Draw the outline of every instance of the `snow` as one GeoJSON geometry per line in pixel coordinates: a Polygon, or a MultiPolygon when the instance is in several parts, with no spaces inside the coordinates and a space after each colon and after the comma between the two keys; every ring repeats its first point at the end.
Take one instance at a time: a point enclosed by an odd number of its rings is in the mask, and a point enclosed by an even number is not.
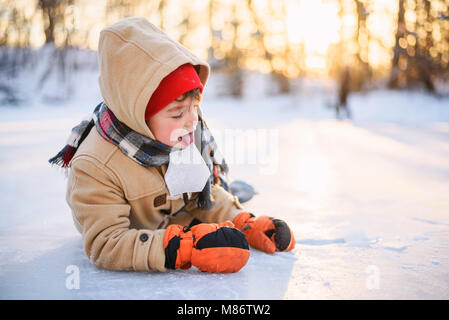
{"type": "Polygon", "coordinates": [[[203,112],[230,166],[231,178],[249,183],[258,192],[244,207],[257,215],[270,215],[286,220],[294,232],[297,247],[291,252],[269,255],[253,249],[248,264],[236,274],[206,274],[194,268],[166,273],[144,273],[101,270],[92,265],[84,253],[81,237],[76,231],[65,198],[66,179],[63,172],[50,166],[47,160],[64,145],[71,128],[92,111],[99,101],[95,72],[80,74],[71,101],[50,104],[37,97],[17,107],[0,106],[0,299],[449,299],[449,293],[449,160],[449,99],[430,96],[420,92],[393,92],[382,90],[352,95],[349,101],[354,120],[337,121],[328,105],[332,98],[328,91],[299,82],[300,90],[295,95],[271,96],[261,94],[267,83],[254,76],[242,100],[215,95],[221,79],[212,76],[209,92],[204,97],[203,112]],[[268,142],[253,159],[257,139],[268,142]],[[69,281],[79,271],[79,288],[69,281]]]}

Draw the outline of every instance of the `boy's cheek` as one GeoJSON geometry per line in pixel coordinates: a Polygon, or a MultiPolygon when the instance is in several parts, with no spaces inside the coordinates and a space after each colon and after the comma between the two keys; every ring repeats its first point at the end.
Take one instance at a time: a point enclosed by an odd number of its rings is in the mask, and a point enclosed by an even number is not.
{"type": "Polygon", "coordinates": [[[166,129],[159,135],[162,140],[163,138],[163,141],[160,141],[168,145],[173,146],[179,143],[178,138],[180,136],[181,136],[186,133],[184,129],[175,128],[167,129],[169,130],[166,129]]]}
{"type": "Polygon", "coordinates": [[[154,135],[157,140],[167,145],[171,146],[175,146],[179,142],[177,138],[187,133],[187,130],[184,129],[175,124],[174,124],[169,121],[159,122],[158,121],[157,125],[149,126],[150,129],[154,135]]]}
{"type": "Polygon", "coordinates": [[[177,141],[172,141],[172,138],[170,132],[166,132],[166,134],[165,132],[161,138],[163,143],[169,145],[169,146],[173,146],[176,142],[177,141]]]}
{"type": "Polygon", "coordinates": [[[183,136],[189,133],[189,131],[183,128],[175,127],[168,132],[167,133],[168,140],[175,144],[179,142],[178,138],[183,136]]]}

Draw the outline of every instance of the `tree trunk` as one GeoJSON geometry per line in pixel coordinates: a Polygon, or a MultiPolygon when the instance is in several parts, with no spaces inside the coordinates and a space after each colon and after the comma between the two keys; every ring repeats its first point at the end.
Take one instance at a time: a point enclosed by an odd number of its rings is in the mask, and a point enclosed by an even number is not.
{"type": "Polygon", "coordinates": [[[406,31],[405,22],[405,0],[398,0],[399,10],[398,8],[397,27],[395,38],[395,43],[394,52],[388,85],[389,88],[395,89],[399,88],[400,73],[401,73],[399,66],[399,62],[400,58],[406,51],[402,48],[401,49],[399,42],[401,38],[405,36],[406,31]]]}
{"type": "Polygon", "coordinates": [[[38,4],[42,11],[42,17],[44,22],[45,44],[52,43],[54,43],[55,39],[54,35],[55,19],[56,19],[55,12],[55,6],[57,5],[57,1],[55,0],[39,0],[38,4]]]}

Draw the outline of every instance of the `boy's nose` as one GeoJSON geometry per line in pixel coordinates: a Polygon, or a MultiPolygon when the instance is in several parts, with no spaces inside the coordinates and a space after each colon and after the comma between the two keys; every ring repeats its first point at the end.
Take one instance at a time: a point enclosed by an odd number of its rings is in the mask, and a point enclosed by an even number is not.
{"type": "Polygon", "coordinates": [[[198,121],[198,116],[197,112],[195,108],[191,108],[191,109],[189,112],[189,114],[186,122],[184,126],[186,127],[184,128],[195,128],[198,121]]]}

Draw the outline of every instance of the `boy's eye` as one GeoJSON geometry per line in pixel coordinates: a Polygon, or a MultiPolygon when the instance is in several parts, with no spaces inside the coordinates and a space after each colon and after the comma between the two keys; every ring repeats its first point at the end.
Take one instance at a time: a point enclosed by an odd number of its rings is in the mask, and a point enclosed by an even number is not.
{"type": "MultiPolygon", "coordinates": [[[[179,115],[175,116],[171,117],[175,119],[180,119],[183,115],[183,113],[182,111],[179,115]]],[[[194,108],[195,110],[199,108],[199,106],[197,103],[195,106],[194,104],[194,108]]]]}

